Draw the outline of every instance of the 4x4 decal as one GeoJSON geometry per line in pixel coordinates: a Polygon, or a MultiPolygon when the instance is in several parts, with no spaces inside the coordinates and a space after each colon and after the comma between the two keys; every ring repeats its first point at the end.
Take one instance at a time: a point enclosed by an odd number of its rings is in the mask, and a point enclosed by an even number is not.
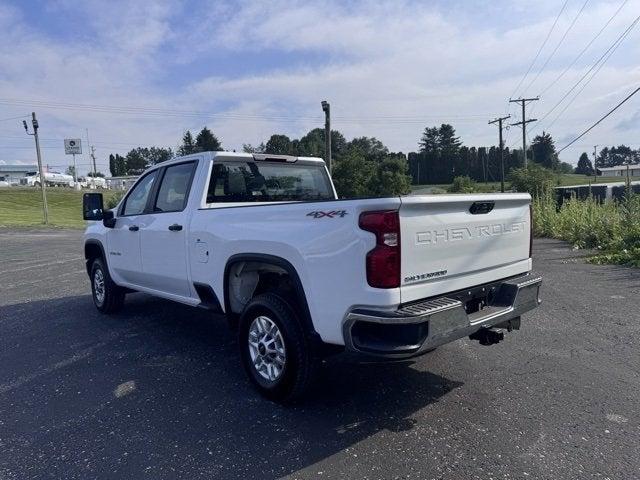
{"type": "Polygon", "coordinates": [[[346,215],[349,214],[344,210],[340,210],[338,211],[314,211],[307,214],[306,216],[310,216],[316,219],[325,217],[332,218],[338,217],[342,218],[346,215]]]}

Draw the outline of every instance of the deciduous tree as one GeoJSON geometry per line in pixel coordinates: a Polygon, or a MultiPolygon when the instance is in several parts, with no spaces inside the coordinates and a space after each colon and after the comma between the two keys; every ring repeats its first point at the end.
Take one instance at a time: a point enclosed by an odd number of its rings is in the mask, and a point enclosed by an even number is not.
{"type": "Polygon", "coordinates": [[[270,137],[265,146],[264,151],[265,153],[272,154],[290,155],[295,153],[292,148],[292,144],[291,140],[288,136],[281,134],[275,134],[270,137]]]}

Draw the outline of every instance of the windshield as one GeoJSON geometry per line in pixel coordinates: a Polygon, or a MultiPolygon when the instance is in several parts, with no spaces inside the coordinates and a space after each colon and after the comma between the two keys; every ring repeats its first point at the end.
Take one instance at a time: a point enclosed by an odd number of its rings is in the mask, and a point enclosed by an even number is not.
{"type": "Polygon", "coordinates": [[[326,200],[335,199],[326,170],[323,165],[299,165],[287,163],[249,162],[216,162],[213,166],[207,196],[207,203],[236,202],[300,201],[305,200],[326,200]]]}

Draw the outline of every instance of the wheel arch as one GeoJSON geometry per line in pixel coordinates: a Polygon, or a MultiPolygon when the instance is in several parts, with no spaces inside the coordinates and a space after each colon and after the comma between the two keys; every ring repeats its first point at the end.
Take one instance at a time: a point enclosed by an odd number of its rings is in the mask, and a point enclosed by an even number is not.
{"type": "Polygon", "coordinates": [[[242,253],[233,255],[228,259],[224,269],[223,288],[224,305],[226,314],[230,316],[233,315],[230,299],[230,279],[231,269],[239,263],[249,262],[270,265],[278,268],[284,270],[289,277],[293,287],[295,295],[300,307],[303,327],[308,334],[315,337],[319,337],[314,328],[305,290],[299,275],[295,267],[287,260],[281,257],[273,255],[260,253],[242,253]]]}
{"type": "Polygon", "coordinates": [[[91,265],[93,260],[97,258],[102,258],[105,263],[105,266],[108,270],[107,260],[104,248],[102,244],[99,240],[93,239],[89,239],[85,241],[84,248],[84,252],[86,263],[86,269],[89,276],[91,272],[91,265]]]}

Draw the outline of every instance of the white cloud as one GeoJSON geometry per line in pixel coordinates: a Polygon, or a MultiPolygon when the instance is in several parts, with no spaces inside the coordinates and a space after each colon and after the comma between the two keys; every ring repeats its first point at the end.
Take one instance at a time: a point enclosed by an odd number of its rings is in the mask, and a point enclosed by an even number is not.
{"type": "MultiPolygon", "coordinates": [[[[37,108],[45,144],[45,162],[69,164],[62,152],[61,137],[83,136],[87,127],[103,162],[108,152],[123,152],[137,144],[176,145],[183,130],[209,124],[230,150],[245,143],[258,143],[276,132],[297,136],[323,123],[319,100],[331,100],[334,125],[348,136],[369,135],[381,138],[392,150],[413,151],[424,126],[452,122],[467,145],[497,144],[495,128],[486,122],[508,109],[506,101],[523,74],[555,18],[558,2],[516,2],[489,6],[487,10],[457,2],[433,5],[419,2],[267,2],[215,3],[214,7],[199,5],[188,11],[180,2],[73,2],[66,0],[51,4],[46,14],[55,16],[73,8],[85,16],[91,29],[81,36],[60,38],[35,25],[16,7],[0,6],[0,99],[21,99],[225,113],[226,117],[104,114],[98,111],[37,108]],[[270,60],[260,68],[242,68],[242,63],[263,55],[270,60]],[[218,65],[209,59],[223,51],[231,65],[218,65]]],[[[584,129],[626,95],[640,79],[638,32],[631,35],[551,131],[557,140],[584,129]]],[[[619,2],[591,3],[528,94],[534,95],[555,78],[619,6],[619,2]]],[[[629,3],[579,63],[530,110],[540,119],[640,11],[640,5],[629,3]]],[[[640,131],[640,125],[631,121],[638,104],[630,105],[566,152],[562,159],[575,162],[585,143],[632,143],[640,131]]],[[[25,136],[18,122],[1,122],[0,127],[0,156],[20,160],[32,156],[32,140],[25,136]]],[[[580,5],[569,5],[540,59],[538,67],[569,24],[580,5]]],[[[0,103],[0,118],[29,113],[31,108],[0,103]]],[[[518,144],[519,132],[512,128],[506,142],[518,144]]],[[[554,115],[534,127],[540,132],[554,115]]],[[[520,114],[511,105],[511,112],[517,120],[520,114]]]]}

